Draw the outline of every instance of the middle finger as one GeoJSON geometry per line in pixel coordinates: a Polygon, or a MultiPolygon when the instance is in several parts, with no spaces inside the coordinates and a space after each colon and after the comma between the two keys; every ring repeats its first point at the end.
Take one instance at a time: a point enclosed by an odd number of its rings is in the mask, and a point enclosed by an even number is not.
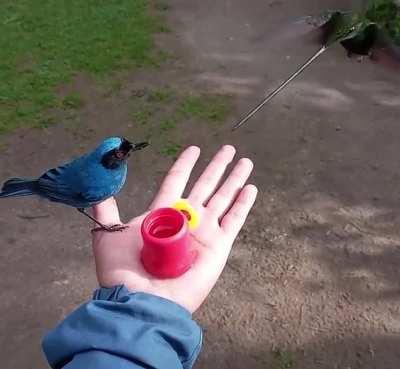
{"type": "Polygon", "coordinates": [[[229,145],[225,145],[219,150],[202,174],[194,186],[188,198],[191,203],[197,205],[201,205],[205,204],[214,192],[227,167],[232,161],[235,155],[236,151],[234,147],[229,145]]]}

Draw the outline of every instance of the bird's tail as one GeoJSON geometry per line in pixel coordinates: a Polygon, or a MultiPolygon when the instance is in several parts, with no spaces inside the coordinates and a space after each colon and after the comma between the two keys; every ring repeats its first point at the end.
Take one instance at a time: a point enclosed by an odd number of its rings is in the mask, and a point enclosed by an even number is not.
{"type": "Polygon", "coordinates": [[[6,181],[3,186],[0,193],[0,198],[26,196],[33,195],[35,191],[34,191],[37,185],[37,180],[25,179],[17,178],[13,178],[6,181]]]}

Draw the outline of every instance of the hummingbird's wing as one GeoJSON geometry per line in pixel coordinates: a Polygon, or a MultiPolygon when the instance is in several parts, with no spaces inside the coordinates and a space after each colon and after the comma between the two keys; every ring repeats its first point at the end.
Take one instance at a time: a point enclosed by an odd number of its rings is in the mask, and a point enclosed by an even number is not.
{"type": "Polygon", "coordinates": [[[350,24],[353,13],[349,11],[333,10],[329,10],[317,15],[310,15],[299,19],[294,23],[298,29],[302,29],[301,35],[306,39],[319,46],[324,45],[329,45],[335,41],[339,41],[352,35],[352,31],[347,28],[348,24],[350,24]],[[337,31],[343,31],[341,33],[337,31]]]}
{"type": "Polygon", "coordinates": [[[317,46],[321,46],[323,43],[325,30],[325,26],[336,11],[327,11],[317,15],[309,15],[301,17],[293,18],[274,27],[273,32],[269,32],[267,38],[270,45],[278,44],[286,48],[290,43],[295,42],[296,44],[317,46]]]}

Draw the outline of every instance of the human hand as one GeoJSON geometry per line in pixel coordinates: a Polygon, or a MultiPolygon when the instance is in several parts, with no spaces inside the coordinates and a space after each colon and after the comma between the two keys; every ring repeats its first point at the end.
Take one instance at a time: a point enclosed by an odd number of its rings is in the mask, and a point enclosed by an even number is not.
{"type": "MultiPolygon", "coordinates": [[[[212,289],[224,268],[233,243],[256,199],[257,191],[255,186],[245,184],[253,169],[253,163],[248,159],[241,159],[221,186],[220,181],[228,165],[234,159],[235,149],[231,146],[223,146],[209,164],[194,186],[187,199],[200,215],[200,226],[191,233],[191,248],[198,250],[198,256],[190,270],[176,279],[158,279],[147,273],[142,265],[140,257],[142,242],[140,226],[147,213],[133,219],[126,224],[130,227],[122,232],[93,232],[93,246],[98,282],[103,287],[111,287],[123,283],[131,292],[145,292],[171,300],[183,306],[191,312],[198,309],[212,289]]],[[[200,154],[200,149],[193,146],[185,150],[171,168],[149,210],[172,206],[182,195],[194,166],[200,154]]],[[[115,200],[111,198],[93,208],[95,219],[106,225],[121,224],[118,208],[115,200]]]]}

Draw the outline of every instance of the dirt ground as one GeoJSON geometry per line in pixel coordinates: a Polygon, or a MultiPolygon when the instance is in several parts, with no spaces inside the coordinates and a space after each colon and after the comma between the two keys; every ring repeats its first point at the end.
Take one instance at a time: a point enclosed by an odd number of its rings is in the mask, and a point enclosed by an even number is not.
{"type": "MultiPolygon", "coordinates": [[[[240,155],[253,158],[256,170],[252,180],[261,189],[257,204],[237,242],[222,277],[206,303],[195,316],[205,329],[205,345],[196,368],[311,369],[400,369],[400,215],[399,127],[400,101],[399,94],[400,76],[367,61],[362,63],[347,59],[344,50],[339,47],[330,50],[308,71],[242,129],[232,134],[229,129],[233,122],[263,95],[275,86],[315,50],[311,45],[303,45],[294,38],[276,38],[276,30],[297,17],[335,6],[335,1],[280,0],[220,1],[170,0],[167,16],[173,32],[159,37],[158,43],[176,56],[157,71],[141,71],[126,75],[122,88],[116,95],[105,96],[91,80],[81,76],[74,83],[88,102],[79,113],[80,124],[72,131],[67,120],[42,131],[20,131],[9,136],[0,154],[0,179],[18,175],[30,176],[81,153],[107,135],[121,134],[140,137],[145,133],[133,124],[127,103],[135,90],[151,86],[171,85],[186,90],[225,93],[233,95],[234,107],[225,125],[212,129],[208,127],[190,125],[183,133],[183,145],[196,144],[203,148],[203,158],[198,171],[222,143],[236,144],[240,155]]],[[[41,352],[40,341],[43,334],[79,304],[88,299],[96,283],[90,248],[89,223],[71,209],[35,199],[0,201],[1,256],[0,343],[3,369],[37,369],[47,367],[41,352]]],[[[159,156],[154,148],[133,156],[127,185],[118,199],[124,218],[143,212],[172,160],[159,156]]]]}

